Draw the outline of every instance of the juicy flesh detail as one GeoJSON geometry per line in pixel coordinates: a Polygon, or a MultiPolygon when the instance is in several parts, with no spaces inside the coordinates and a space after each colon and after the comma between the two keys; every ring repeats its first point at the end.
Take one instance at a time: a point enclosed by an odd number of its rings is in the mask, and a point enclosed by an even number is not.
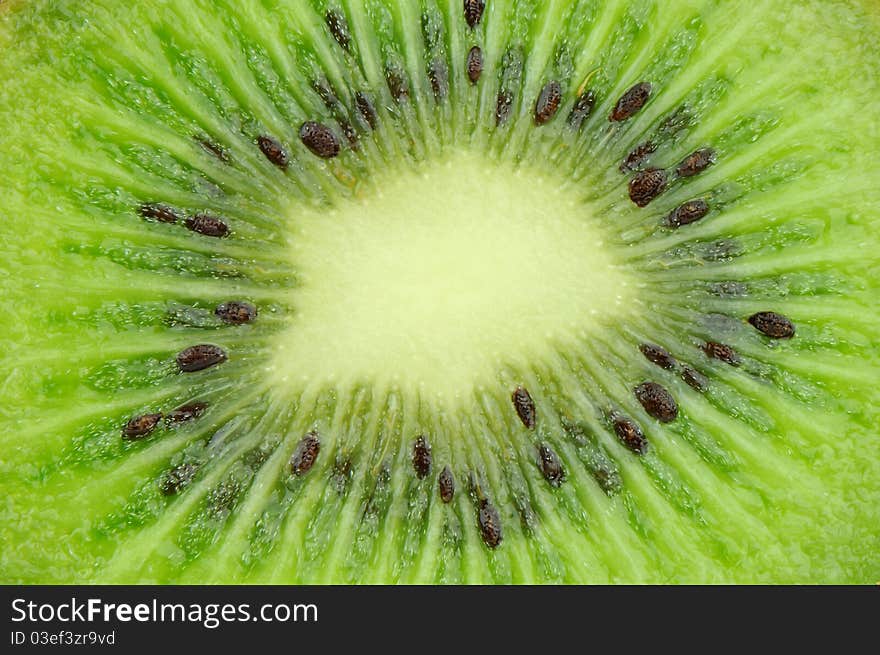
{"type": "Polygon", "coordinates": [[[876,146],[877,82],[869,76],[854,103],[827,102],[855,92],[837,75],[817,91],[810,72],[835,64],[834,40],[792,58],[789,50],[822,5],[805,1],[802,11],[749,3],[545,2],[488,3],[478,16],[456,0],[403,3],[314,1],[238,10],[233,2],[120,9],[97,1],[82,23],[37,2],[30,11],[53,36],[28,31],[27,11],[2,18],[22,45],[1,71],[26,70],[0,97],[1,115],[31,138],[2,134],[0,165],[26,184],[1,199],[5,260],[32,273],[7,290],[5,406],[18,408],[3,435],[4,542],[2,580],[225,581],[607,581],[859,580],[879,573],[865,558],[878,538],[876,344],[872,278],[855,253],[876,244],[879,183],[866,144],[839,143],[834,160],[818,145],[844,123],[876,146]],[[73,32],[87,53],[69,52],[63,35],[73,32]],[[42,55],[55,52],[57,69],[46,69],[42,55]],[[763,39],[769,33],[783,45],[775,53],[763,39]],[[65,541],[66,551],[33,546],[65,541]],[[36,234],[24,221],[54,227],[36,234]]]}

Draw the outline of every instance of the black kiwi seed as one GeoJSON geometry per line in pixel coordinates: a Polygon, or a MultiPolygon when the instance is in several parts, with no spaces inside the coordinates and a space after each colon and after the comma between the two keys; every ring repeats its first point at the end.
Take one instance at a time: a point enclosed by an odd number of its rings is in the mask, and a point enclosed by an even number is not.
{"type": "Polygon", "coordinates": [[[177,493],[191,482],[195,476],[198,470],[198,465],[191,462],[186,462],[175,467],[165,473],[160,483],[160,490],[163,495],[169,496],[177,493]]]}
{"type": "Polygon", "coordinates": [[[173,410],[166,415],[164,420],[166,424],[177,424],[186,422],[193,420],[202,416],[208,407],[208,403],[204,402],[193,402],[181,406],[173,410]]]}
{"type": "Polygon", "coordinates": [[[791,320],[784,316],[775,312],[769,311],[763,311],[754,314],[748,318],[748,322],[759,331],[769,337],[777,339],[788,339],[793,337],[795,333],[795,327],[791,320]]]}
{"type": "Polygon", "coordinates": [[[667,174],[663,169],[653,168],[649,168],[637,174],[630,180],[628,189],[630,198],[634,204],[641,208],[646,206],[666,189],[667,183],[667,174]]]}
{"type": "Polygon", "coordinates": [[[471,84],[476,84],[480,78],[483,68],[483,60],[482,51],[479,46],[473,46],[470,50],[467,57],[467,73],[471,84]]]}
{"type": "Polygon", "coordinates": [[[230,159],[229,155],[226,150],[214,142],[206,138],[194,137],[197,142],[205,151],[224,163],[229,163],[230,159]]]}
{"type": "Polygon", "coordinates": [[[127,440],[136,440],[148,436],[157,426],[163,415],[162,413],[147,413],[149,414],[140,415],[132,418],[127,422],[122,431],[123,438],[127,440]]]}
{"type": "Polygon", "coordinates": [[[196,233],[206,236],[220,238],[227,236],[230,231],[228,225],[220,218],[206,214],[199,214],[185,219],[185,226],[190,230],[196,233]]]}
{"type": "Polygon", "coordinates": [[[678,409],[676,402],[670,393],[662,386],[654,382],[644,382],[637,386],[634,391],[636,397],[647,413],[658,420],[663,423],[668,423],[672,421],[677,417],[678,409]]]}
{"type": "Polygon", "coordinates": [[[502,90],[498,95],[496,101],[496,108],[495,112],[496,126],[502,126],[508,121],[511,113],[513,98],[512,94],[510,92],[502,90]]]}
{"type": "Polygon", "coordinates": [[[503,540],[503,536],[500,518],[497,510],[489,500],[484,498],[479,501],[478,517],[478,521],[483,541],[489,548],[494,549],[498,547],[503,540]]]}
{"type": "Polygon", "coordinates": [[[257,137],[257,143],[261,151],[270,162],[282,170],[286,170],[289,163],[289,159],[287,154],[280,143],[276,140],[267,136],[262,135],[257,137]]]}
{"type": "Polygon", "coordinates": [[[732,347],[718,342],[708,341],[702,345],[702,349],[705,354],[710,357],[724,362],[732,366],[739,366],[741,362],[739,355],[732,347]]]}
{"type": "Polygon", "coordinates": [[[178,222],[179,216],[175,211],[165,205],[149,203],[144,203],[139,206],[138,211],[142,217],[170,224],[178,222]]]}
{"type": "Polygon", "coordinates": [[[355,101],[358,112],[367,124],[372,130],[376,130],[378,123],[378,115],[369,97],[361,92],[359,91],[355,93],[355,101]]]}
{"type": "Polygon", "coordinates": [[[638,145],[631,151],[620,165],[618,170],[625,173],[638,169],[644,163],[648,156],[656,151],[657,145],[651,141],[647,141],[638,145]]]}
{"type": "Polygon", "coordinates": [[[671,212],[665,219],[665,224],[669,227],[675,228],[696,222],[706,216],[709,211],[709,205],[704,199],[694,199],[686,202],[680,205],[671,212]]]}
{"type": "Polygon", "coordinates": [[[702,393],[708,389],[709,381],[707,377],[698,371],[690,367],[686,366],[681,369],[681,376],[682,380],[694,389],[702,393]]]}
{"type": "Polygon", "coordinates": [[[178,353],[176,357],[177,364],[181,372],[195,372],[208,368],[226,361],[227,356],[224,350],[218,346],[211,344],[198,344],[187,348],[178,353]]]}
{"type": "Polygon", "coordinates": [[[511,397],[514,407],[520,419],[525,426],[530,429],[534,429],[536,424],[536,409],[535,404],[528,391],[524,388],[520,386],[515,389],[511,397]]]}
{"type": "Polygon", "coordinates": [[[420,435],[416,439],[413,446],[412,459],[412,464],[418,478],[423,479],[430,474],[432,463],[432,455],[430,445],[424,435],[420,435]]]}
{"type": "Polygon", "coordinates": [[[455,482],[453,474],[449,466],[448,465],[443,468],[438,477],[438,484],[441,501],[447,504],[453,500],[455,489],[455,482]]]}
{"type": "Polygon", "coordinates": [[[214,313],[222,322],[233,325],[240,325],[251,321],[255,319],[257,315],[257,308],[251,303],[244,301],[229,301],[219,304],[215,309],[214,313]]]}
{"type": "Polygon", "coordinates": [[[538,447],[538,453],[540,461],[540,466],[542,473],[551,486],[556,487],[560,486],[565,479],[565,471],[556,453],[547,444],[540,444],[538,447]]]}
{"type": "Polygon", "coordinates": [[[568,115],[568,125],[574,130],[579,130],[587,119],[593,113],[593,109],[596,105],[596,95],[592,90],[587,90],[580,95],[568,115]]]}
{"type": "Polygon", "coordinates": [[[686,157],[677,167],[676,172],[680,177],[690,177],[696,175],[705,170],[716,161],[716,152],[711,148],[703,148],[695,151],[686,157]]]}
{"type": "Polygon", "coordinates": [[[534,117],[535,125],[542,125],[548,122],[557,113],[562,96],[562,88],[558,81],[553,80],[546,83],[542,89],[536,102],[534,117]]]}
{"type": "Polygon", "coordinates": [[[320,451],[320,443],[317,431],[312,430],[306,434],[297,445],[289,463],[292,474],[298,476],[304,475],[312,468],[320,451]]]}
{"type": "Polygon", "coordinates": [[[393,99],[399,104],[405,102],[409,97],[409,90],[407,78],[403,70],[395,66],[388,66],[385,71],[385,76],[387,85],[393,99]]]}
{"type": "Polygon", "coordinates": [[[629,119],[642,109],[649,98],[652,90],[652,85],[647,82],[642,82],[633,86],[625,92],[617,102],[609,116],[609,120],[613,122],[621,122],[629,119]]]}
{"type": "Polygon", "coordinates": [[[469,27],[472,29],[480,22],[485,8],[485,4],[484,0],[463,0],[463,6],[465,19],[469,27]]]}
{"type": "Polygon", "coordinates": [[[644,343],[639,346],[640,351],[648,360],[666,370],[672,370],[675,366],[675,360],[668,351],[659,345],[647,343],[644,343]]]}
{"type": "Polygon", "coordinates": [[[351,40],[350,33],[346,18],[341,11],[334,9],[329,9],[325,15],[325,21],[332,35],[339,45],[345,50],[350,52],[350,42],[351,40]]]}
{"type": "Polygon", "coordinates": [[[428,69],[428,75],[435,101],[440,102],[445,98],[448,92],[448,71],[444,60],[438,58],[432,61],[428,69]]]}
{"type": "Polygon", "coordinates": [[[623,444],[636,454],[644,454],[648,449],[648,442],[641,429],[633,420],[626,417],[617,417],[613,423],[613,428],[616,434],[623,444]]]}
{"type": "Polygon", "coordinates": [[[305,121],[300,128],[299,135],[302,142],[313,154],[321,158],[327,159],[335,157],[340,153],[340,143],[336,135],[330,128],[325,125],[315,121],[305,121]]]}

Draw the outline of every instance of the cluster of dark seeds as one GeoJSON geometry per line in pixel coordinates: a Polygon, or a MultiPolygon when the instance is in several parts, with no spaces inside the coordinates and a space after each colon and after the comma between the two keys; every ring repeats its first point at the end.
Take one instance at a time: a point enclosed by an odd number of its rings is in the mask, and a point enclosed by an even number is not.
{"type": "Polygon", "coordinates": [[[471,29],[475,28],[480,23],[485,8],[485,4],[484,0],[463,0],[463,9],[466,22],[471,29]]]}
{"type": "Polygon", "coordinates": [[[766,336],[776,339],[789,339],[793,337],[795,333],[795,327],[791,320],[784,316],[775,312],[769,311],[762,311],[749,316],[748,321],[753,327],[766,336]]]}
{"type": "Polygon", "coordinates": [[[189,347],[179,352],[176,357],[176,362],[181,372],[197,372],[216,365],[226,361],[227,357],[226,352],[218,346],[211,344],[199,344],[189,347]]]}
{"type": "Polygon", "coordinates": [[[523,424],[530,429],[534,429],[536,424],[536,409],[535,404],[528,391],[524,388],[520,386],[513,391],[511,398],[517,414],[523,424]]]}
{"type": "MultiPolygon", "coordinates": [[[[629,152],[618,168],[624,173],[636,171],[628,185],[630,200],[643,208],[665,191],[675,179],[696,176],[717,162],[713,148],[699,148],[680,161],[675,169],[641,168],[659,146],[652,140],[646,140],[629,152]]],[[[149,436],[162,420],[169,426],[198,418],[207,410],[207,402],[192,402],[166,413],[148,413],[131,418],[123,428],[123,439],[134,440],[149,436]]],[[[138,208],[144,218],[170,224],[182,222],[192,231],[206,236],[223,237],[230,233],[225,221],[203,213],[186,218],[168,206],[147,202],[138,208]]],[[[679,405],[665,387],[653,381],[644,381],[632,390],[646,413],[664,424],[676,420],[679,405]]],[[[300,126],[299,139],[317,157],[329,159],[340,155],[340,140],[330,127],[317,121],[307,121],[300,126]]],[[[679,370],[681,379],[699,392],[708,389],[708,378],[698,371],[680,363],[660,345],[644,343],[638,346],[645,358],[665,370],[679,370]]],[[[472,478],[480,533],[485,544],[494,550],[503,540],[500,514],[472,478]]],[[[178,353],[176,360],[180,372],[198,372],[227,360],[225,350],[213,344],[197,344],[178,353]]],[[[641,111],[651,97],[652,83],[640,82],[629,88],[616,102],[607,119],[614,124],[627,121],[641,111]]],[[[545,82],[535,101],[533,119],[537,127],[552,121],[563,102],[563,86],[557,79],[545,82]]],[[[317,431],[311,430],[298,443],[289,461],[289,469],[294,476],[303,476],[314,466],[322,445],[317,431]]],[[[631,418],[614,413],[610,416],[612,429],[621,442],[639,456],[647,452],[649,444],[640,426],[631,418]]],[[[772,311],[754,313],[746,320],[758,331],[774,340],[794,337],[795,327],[789,319],[772,311]]],[[[567,475],[558,454],[546,443],[536,444],[538,468],[551,487],[559,487],[567,475]]],[[[681,204],[664,218],[666,227],[677,228],[703,219],[711,209],[706,200],[697,198],[681,204]]],[[[228,301],[216,307],[215,314],[224,324],[240,325],[256,319],[257,308],[246,301],[228,301]]],[[[328,81],[317,80],[313,86],[327,108],[333,111],[347,141],[354,146],[359,138],[353,127],[338,115],[341,105],[328,81]]],[[[176,466],[165,474],[159,486],[163,494],[171,495],[188,485],[197,473],[199,464],[190,462],[176,466]]],[[[433,469],[432,449],[426,436],[420,434],[413,443],[411,462],[417,478],[426,479],[433,469]]],[[[535,403],[528,391],[519,385],[510,396],[518,418],[527,429],[535,430],[537,418],[535,403]]],[[[324,16],[331,35],[342,49],[351,53],[351,34],[343,11],[331,8],[324,16]]],[[[410,92],[406,71],[395,65],[387,65],[384,76],[392,99],[399,104],[408,101],[410,92]]],[[[428,62],[426,72],[436,102],[448,96],[449,72],[442,58],[428,62]]],[[[578,130],[596,107],[596,95],[591,89],[579,93],[568,116],[569,127],[578,130]]],[[[291,160],[280,142],[263,134],[255,142],[268,161],[285,171],[291,160]]],[[[515,95],[503,82],[496,99],[495,122],[500,127],[511,119],[515,95]]],[[[737,367],[741,360],[733,347],[709,340],[700,347],[706,355],[737,367]]],[[[378,115],[370,97],[359,91],[354,94],[356,111],[370,129],[378,129],[378,115]]],[[[592,474],[606,493],[620,489],[620,476],[611,465],[591,467],[592,474]]],[[[466,72],[471,85],[479,83],[484,66],[483,51],[475,44],[467,53],[466,72]]],[[[448,464],[439,473],[437,481],[441,502],[450,504],[455,494],[455,478],[448,464]]],[[[484,0],[463,0],[463,14],[470,29],[480,24],[485,8],[484,0]]],[[[228,152],[208,139],[195,138],[208,153],[228,163],[228,152]]],[[[333,474],[343,482],[351,477],[351,459],[337,459],[333,474]]],[[[502,78],[517,77],[509,72],[522,65],[512,50],[506,56],[502,78]]],[[[221,488],[218,498],[231,507],[238,490],[221,488]]],[[[390,470],[384,467],[377,484],[390,480],[390,470]]],[[[517,506],[523,518],[528,500],[517,499],[517,506]]]]}
{"type": "Polygon", "coordinates": [[[413,446],[412,459],[412,464],[418,478],[423,479],[429,475],[432,467],[432,455],[430,445],[424,435],[420,435],[416,439],[413,446]]]}
{"type": "Polygon", "coordinates": [[[678,408],[674,399],[667,389],[658,383],[649,381],[639,384],[634,390],[635,396],[648,414],[663,423],[668,423],[674,420],[678,414],[678,408]]]}
{"type": "MultiPolygon", "coordinates": [[[[679,364],[666,349],[656,344],[644,343],[638,346],[643,355],[651,362],[666,370],[674,370],[679,364]]],[[[697,391],[704,392],[708,387],[708,379],[698,371],[682,364],[680,372],[682,380],[697,391]]]]}
{"type": "Polygon", "coordinates": [[[159,422],[163,420],[167,426],[173,426],[199,417],[207,410],[208,404],[204,402],[192,402],[179,407],[165,414],[159,412],[142,414],[131,418],[124,426],[122,432],[123,440],[138,440],[150,435],[158,426],[159,422]]]}
{"type": "Polygon", "coordinates": [[[475,45],[469,50],[467,58],[467,74],[471,84],[475,84],[479,81],[483,68],[483,57],[481,48],[475,45]]]}
{"type": "MultiPolygon", "coordinates": [[[[191,231],[210,237],[226,237],[230,232],[228,225],[220,218],[203,213],[184,218],[184,225],[191,231]]],[[[142,203],[138,209],[138,213],[144,218],[174,225],[180,221],[181,215],[174,210],[164,205],[155,203],[142,203]]]]}
{"type": "Polygon", "coordinates": [[[289,465],[292,475],[299,476],[306,474],[313,466],[320,451],[320,442],[318,432],[313,430],[305,435],[297,445],[294,452],[289,461],[289,465]]]}
{"type": "Polygon", "coordinates": [[[286,170],[289,164],[289,158],[283,146],[276,140],[268,136],[262,135],[257,137],[257,145],[261,151],[270,162],[282,170],[286,170]]]}
{"type": "Polygon", "coordinates": [[[299,132],[299,136],[303,144],[315,155],[321,158],[327,159],[336,157],[340,151],[340,143],[338,138],[334,132],[324,124],[314,121],[306,121],[301,126],[299,132]]]}
{"type": "MultiPolygon", "coordinates": [[[[670,181],[670,176],[665,169],[651,167],[639,172],[630,179],[629,186],[629,195],[632,202],[641,208],[646,206],[666,190],[670,181]]],[[[715,151],[710,148],[702,148],[688,155],[676,168],[675,173],[679,178],[687,178],[698,174],[704,171],[716,161],[715,151]]],[[[704,200],[694,200],[683,204],[675,210],[664,220],[669,227],[676,227],[694,222],[705,216],[709,208],[704,200]]],[[[622,164],[621,170],[625,170],[622,164]]]]}
{"type": "MultiPolygon", "coordinates": [[[[426,436],[420,435],[414,440],[411,460],[417,479],[424,479],[429,476],[432,469],[433,459],[431,447],[426,436]]],[[[446,464],[438,476],[438,490],[442,502],[449,503],[453,499],[455,488],[455,480],[450,467],[446,464]]]]}
{"type": "Polygon", "coordinates": [[[609,121],[616,122],[622,122],[628,120],[642,109],[650,97],[652,89],[652,85],[648,82],[640,82],[630,88],[622,95],[609,115],[609,121]]]}

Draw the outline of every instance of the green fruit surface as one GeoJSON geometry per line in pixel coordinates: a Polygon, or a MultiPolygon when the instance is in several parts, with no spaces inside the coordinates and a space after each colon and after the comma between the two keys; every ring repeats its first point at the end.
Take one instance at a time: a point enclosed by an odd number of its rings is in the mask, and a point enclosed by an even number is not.
{"type": "Polygon", "coordinates": [[[468,29],[460,0],[174,0],[150,2],[20,0],[0,9],[0,583],[876,583],[880,578],[880,17],[876,3],[724,0],[489,0],[479,23],[468,29]],[[649,141],[653,151],[634,168],[663,168],[669,186],[644,208],[633,203],[621,161],[649,141]],[[139,215],[144,202],[222,217],[232,232],[218,239],[139,215]],[[166,420],[142,440],[121,438],[130,417],[206,402],[205,415],[175,426],[166,420]],[[637,400],[633,389],[647,380],[663,385],[677,402],[677,418],[661,423],[637,400]],[[176,368],[175,354],[199,342],[222,346],[228,361],[192,374],[176,368]],[[312,153],[298,135],[304,120],[333,129],[342,152],[326,160],[312,153]],[[760,311],[779,312],[795,323],[794,338],[769,339],[746,320],[760,311]],[[650,99],[626,121],[608,120],[619,98],[640,81],[651,83],[650,99]],[[228,300],[247,300],[259,309],[255,321],[223,325],[213,309],[228,300]],[[311,470],[295,475],[290,458],[309,431],[319,434],[320,451],[311,470]],[[612,422],[622,415],[640,427],[650,447],[638,455],[618,439],[612,422]],[[694,198],[709,203],[706,217],[673,230],[665,222],[672,211],[694,198]],[[535,103],[549,80],[561,84],[559,111],[539,126],[535,103]],[[677,165],[700,148],[713,148],[714,163],[696,176],[675,175],[677,165]],[[431,472],[420,478],[413,464],[413,444],[420,434],[431,444],[431,472]],[[290,159],[286,169],[271,163],[256,144],[259,136],[275,138],[290,159]],[[518,416],[510,395],[526,388],[537,408],[533,428],[518,416]],[[662,345],[678,363],[668,370],[649,362],[638,349],[644,343],[662,345]],[[174,493],[162,492],[171,471],[190,462],[196,473],[174,493]],[[565,479],[555,485],[537,454],[544,445],[558,458],[565,479]],[[596,105],[580,126],[571,125],[571,108],[589,90],[596,105]],[[705,355],[708,340],[736,349],[738,366],[705,355]],[[485,66],[477,83],[468,80],[467,54],[480,45],[485,66]],[[455,477],[455,497],[443,503],[437,478],[446,465],[455,477]],[[324,18],[329,10],[345,17],[348,42],[334,37],[324,18]],[[482,511],[494,507],[504,538],[493,544],[482,511]],[[702,393],[681,378],[686,366],[706,376],[702,393]],[[372,99],[375,126],[358,109],[358,93],[372,99]],[[507,120],[498,120],[499,95],[510,99],[507,120]]]}

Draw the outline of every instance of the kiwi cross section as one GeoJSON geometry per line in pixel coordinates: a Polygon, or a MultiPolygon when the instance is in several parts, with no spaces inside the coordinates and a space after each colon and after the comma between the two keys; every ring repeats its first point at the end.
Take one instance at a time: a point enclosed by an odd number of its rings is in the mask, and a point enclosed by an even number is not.
{"type": "Polygon", "coordinates": [[[6,180],[0,199],[2,394],[0,429],[0,582],[353,583],[874,582],[880,578],[880,365],[877,250],[880,239],[878,10],[868,3],[604,0],[293,0],[133,3],[14,2],[0,17],[0,167],[6,180]]]}

